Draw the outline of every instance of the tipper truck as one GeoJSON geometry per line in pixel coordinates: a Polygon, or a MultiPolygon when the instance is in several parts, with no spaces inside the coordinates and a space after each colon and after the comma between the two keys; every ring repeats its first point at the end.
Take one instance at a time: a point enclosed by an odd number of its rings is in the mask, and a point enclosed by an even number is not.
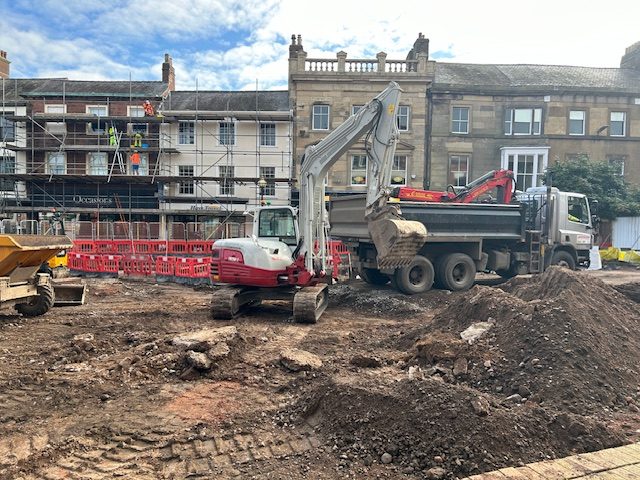
{"type": "Polygon", "coordinates": [[[583,194],[563,192],[551,187],[535,187],[517,195],[517,202],[509,204],[489,203],[456,203],[401,201],[397,203],[405,219],[421,222],[427,229],[426,240],[410,265],[394,268],[386,268],[378,264],[376,248],[369,235],[364,215],[364,195],[332,198],[330,206],[331,239],[343,241],[349,249],[352,263],[364,281],[374,284],[385,284],[391,282],[396,289],[407,294],[421,293],[435,286],[453,291],[466,290],[474,284],[476,272],[494,272],[504,277],[511,277],[519,274],[543,272],[549,265],[558,264],[574,269],[579,263],[587,262],[593,242],[593,221],[588,200],[583,194]]]}

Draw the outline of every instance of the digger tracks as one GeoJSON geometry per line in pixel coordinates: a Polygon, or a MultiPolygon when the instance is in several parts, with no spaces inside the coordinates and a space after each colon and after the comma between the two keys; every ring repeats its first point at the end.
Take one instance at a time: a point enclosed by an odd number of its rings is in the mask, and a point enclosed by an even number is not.
{"type": "Polygon", "coordinates": [[[227,320],[231,319],[239,313],[241,305],[238,298],[243,288],[225,287],[213,292],[211,299],[211,313],[214,319],[219,320],[227,320]]]}
{"type": "Polygon", "coordinates": [[[293,303],[293,313],[294,321],[298,323],[316,323],[322,314],[326,309],[328,305],[328,284],[319,285],[301,288],[295,295],[293,303]]]}

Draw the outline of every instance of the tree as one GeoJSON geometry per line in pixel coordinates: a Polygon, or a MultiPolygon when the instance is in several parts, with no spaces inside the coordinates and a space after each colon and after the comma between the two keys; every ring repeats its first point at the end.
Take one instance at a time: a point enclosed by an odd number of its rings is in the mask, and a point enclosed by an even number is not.
{"type": "Polygon", "coordinates": [[[589,199],[598,201],[598,215],[604,219],[612,220],[620,216],[640,216],[640,190],[625,183],[623,176],[619,174],[619,166],[611,165],[606,161],[592,161],[585,155],[574,160],[559,162],[548,167],[544,177],[544,182],[564,191],[571,191],[587,195],[589,199]]]}

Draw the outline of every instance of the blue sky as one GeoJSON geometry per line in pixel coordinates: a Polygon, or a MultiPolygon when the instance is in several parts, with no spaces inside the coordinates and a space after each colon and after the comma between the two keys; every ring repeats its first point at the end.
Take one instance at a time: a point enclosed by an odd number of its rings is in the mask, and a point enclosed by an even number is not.
{"type": "Polygon", "coordinates": [[[302,34],[304,48],[311,58],[334,58],[339,50],[347,51],[349,58],[373,58],[378,51],[385,51],[390,59],[404,59],[420,31],[430,40],[430,58],[443,61],[479,63],[533,63],[617,67],[625,48],[640,39],[636,21],[640,16],[640,1],[619,0],[612,9],[599,2],[539,0],[515,7],[515,2],[498,0],[445,2],[428,0],[409,0],[394,2],[375,0],[325,0],[318,2],[299,0],[109,0],[0,0],[0,49],[7,51],[13,77],[63,77],[78,79],[160,80],[164,52],[173,57],[179,89],[241,90],[258,88],[263,89],[282,89],[287,87],[287,57],[291,34],[302,34]]]}

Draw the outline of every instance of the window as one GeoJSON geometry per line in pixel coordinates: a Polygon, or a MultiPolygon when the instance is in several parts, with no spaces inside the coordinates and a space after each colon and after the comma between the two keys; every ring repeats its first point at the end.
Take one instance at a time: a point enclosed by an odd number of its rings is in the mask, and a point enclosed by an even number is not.
{"type": "Polygon", "coordinates": [[[231,122],[220,122],[219,127],[219,145],[235,145],[235,123],[231,122]]]}
{"type": "Polygon", "coordinates": [[[131,117],[136,117],[136,118],[145,116],[144,108],[141,106],[128,106],[128,116],[131,117]]]}
{"type": "Polygon", "coordinates": [[[148,124],[144,123],[129,123],[128,126],[128,133],[132,135],[139,134],[145,137],[148,133],[148,124]]]}
{"type": "Polygon", "coordinates": [[[276,125],[273,123],[260,123],[260,146],[276,146],[276,125]]]}
{"type": "Polygon", "coordinates": [[[15,187],[15,181],[4,178],[2,174],[16,174],[16,164],[15,157],[5,155],[0,156],[0,191],[14,191],[15,187]]]}
{"type": "Polygon", "coordinates": [[[107,152],[92,152],[87,155],[88,159],[87,171],[89,175],[107,175],[108,173],[107,152]]]}
{"type": "MultiPolygon", "coordinates": [[[[138,175],[149,175],[149,155],[150,154],[146,153],[139,152],[140,157],[140,161],[138,169],[138,175]]],[[[133,170],[130,166],[129,169],[130,174],[133,174],[133,170]]],[[[131,161],[129,161],[129,165],[131,165],[131,161]]]]}
{"type": "Polygon", "coordinates": [[[399,106],[396,117],[397,125],[399,131],[408,131],[410,122],[410,106],[399,106]]]}
{"type": "Polygon", "coordinates": [[[452,107],[452,118],[451,133],[469,134],[469,107],[452,107]]]}
{"type": "Polygon", "coordinates": [[[186,145],[195,143],[195,122],[191,121],[179,121],[179,127],[178,144],[186,145]]]}
{"type": "Polygon", "coordinates": [[[616,169],[616,175],[623,176],[624,172],[625,161],[626,157],[622,155],[607,155],[608,164],[616,169]]]}
{"type": "Polygon", "coordinates": [[[353,155],[351,162],[351,185],[358,186],[363,186],[367,184],[367,155],[353,155]]]}
{"type": "Polygon", "coordinates": [[[51,104],[49,105],[45,105],[45,113],[52,114],[62,114],[66,113],[66,105],[62,104],[51,104]]]}
{"type": "Polygon", "coordinates": [[[542,185],[543,174],[548,162],[548,153],[549,147],[505,147],[501,149],[501,168],[513,171],[516,178],[516,190],[524,191],[528,188],[542,185]]]}
{"type": "Polygon", "coordinates": [[[47,154],[46,173],[51,174],[66,174],[66,167],[65,154],[61,152],[51,152],[47,154]]]}
{"type": "Polygon", "coordinates": [[[312,130],[329,130],[329,105],[313,105],[312,120],[312,130]]]}
{"type": "MultiPolygon", "coordinates": [[[[55,134],[63,134],[67,131],[65,122],[54,122],[46,121],[46,128],[50,133],[55,134]]],[[[52,104],[50,105],[45,105],[45,113],[49,114],[53,114],[64,115],[66,112],[66,105],[62,104],[52,104]]]]}
{"type": "Polygon", "coordinates": [[[610,136],[626,136],[626,112],[610,112],[610,136]]]}
{"type": "Polygon", "coordinates": [[[219,166],[219,176],[224,177],[220,182],[220,195],[234,195],[235,191],[235,185],[233,180],[234,174],[234,166],[219,166]]]}
{"type": "Polygon", "coordinates": [[[407,165],[407,157],[404,155],[395,155],[394,158],[391,174],[391,185],[399,185],[401,186],[406,185],[407,165]]]}
{"type": "Polygon", "coordinates": [[[7,115],[13,115],[13,112],[5,111],[7,112],[0,112],[0,142],[11,142],[15,141],[15,122],[5,117],[7,115]]]}
{"type": "Polygon", "coordinates": [[[260,175],[260,178],[264,178],[267,182],[267,185],[259,192],[261,196],[275,196],[276,192],[275,187],[275,181],[271,180],[275,178],[275,167],[260,167],[259,171],[260,175]]]}
{"type": "Polygon", "coordinates": [[[571,110],[569,116],[569,135],[585,135],[585,120],[586,116],[585,111],[581,111],[571,110]]]}
{"type": "Polygon", "coordinates": [[[87,105],[86,107],[86,111],[88,114],[100,117],[107,116],[108,114],[108,107],[105,105],[87,105]]]}
{"type": "MultiPolygon", "coordinates": [[[[187,181],[181,181],[179,184],[179,194],[184,195],[193,195],[195,192],[194,183],[192,179],[187,181]]],[[[179,165],[178,168],[178,175],[181,176],[194,177],[194,166],[190,165],[179,165]]],[[[142,164],[142,158],[141,161],[142,164]]]]}
{"type": "Polygon", "coordinates": [[[448,184],[455,186],[465,186],[468,182],[469,155],[451,155],[449,158],[449,165],[448,184]]]}
{"type": "Polygon", "coordinates": [[[288,245],[297,245],[295,226],[295,221],[291,209],[277,209],[261,210],[258,225],[258,237],[262,238],[267,237],[276,237],[288,245]]]}
{"type": "Polygon", "coordinates": [[[542,108],[518,108],[516,109],[507,109],[505,113],[505,135],[541,135],[542,112],[542,108]]]}
{"type": "Polygon", "coordinates": [[[588,224],[590,220],[589,215],[589,211],[586,198],[582,197],[573,196],[569,195],[567,200],[568,204],[568,219],[573,222],[588,224]]]}
{"type": "Polygon", "coordinates": [[[363,108],[364,105],[352,105],[351,112],[352,115],[354,115],[363,108]]]}

